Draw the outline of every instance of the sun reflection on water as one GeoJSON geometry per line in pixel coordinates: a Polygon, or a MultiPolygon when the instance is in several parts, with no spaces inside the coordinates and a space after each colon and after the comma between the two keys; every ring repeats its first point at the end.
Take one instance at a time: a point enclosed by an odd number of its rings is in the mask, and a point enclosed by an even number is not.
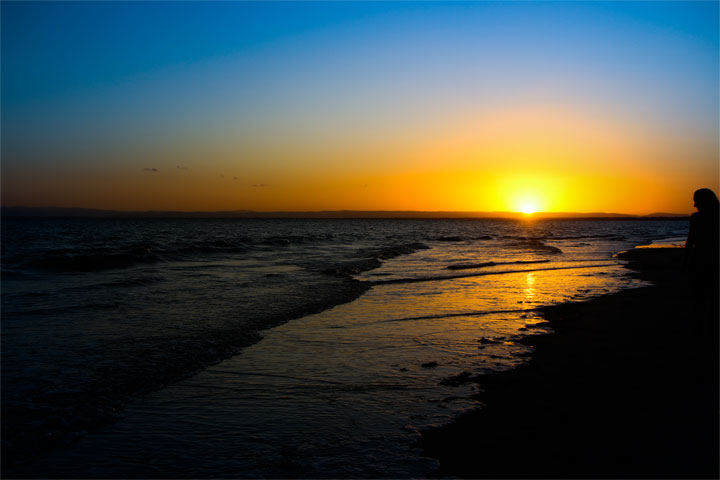
{"type": "Polygon", "coordinates": [[[524,289],[525,301],[527,303],[532,303],[535,296],[535,274],[532,272],[528,272],[525,276],[526,288],[524,289]]]}

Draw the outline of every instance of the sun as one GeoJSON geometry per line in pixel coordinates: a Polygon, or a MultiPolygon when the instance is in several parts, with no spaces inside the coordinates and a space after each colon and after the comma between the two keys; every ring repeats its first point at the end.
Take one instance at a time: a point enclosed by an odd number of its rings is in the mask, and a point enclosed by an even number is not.
{"type": "Polygon", "coordinates": [[[532,214],[538,211],[538,210],[534,204],[530,203],[523,203],[521,207],[520,211],[525,214],[532,214]]]}
{"type": "Polygon", "coordinates": [[[523,214],[528,217],[541,212],[546,212],[551,205],[551,197],[556,195],[557,188],[554,183],[541,176],[528,174],[521,177],[508,176],[510,177],[503,179],[500,185],[507,211],[523,214]]]}

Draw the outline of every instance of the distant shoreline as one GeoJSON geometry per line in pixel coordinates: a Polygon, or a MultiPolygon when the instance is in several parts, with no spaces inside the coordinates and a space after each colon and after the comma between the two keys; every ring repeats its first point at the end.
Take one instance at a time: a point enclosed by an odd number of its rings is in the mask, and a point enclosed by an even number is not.
{"type": "Polygon", "coordinates": [[[78,208],[48,207],[3,206],[0,215],[3,218],[173,218],[192,219],[196,218],[281,219],[459,219],[489,219],[506,220],[529,219],[565,219],[640,220],[687,220],[690,214],[662,213],[655,213],[647,215],[637,215],[597,212],[586,213],[570,212],[541,212],[530,214],[514,212],[466,212],[444,211],[362,211],[348,210],[326,211],[302,211],[294,212],[284,211],[264,212],[245,210],[223,211],[124,211],[78,208]]]}

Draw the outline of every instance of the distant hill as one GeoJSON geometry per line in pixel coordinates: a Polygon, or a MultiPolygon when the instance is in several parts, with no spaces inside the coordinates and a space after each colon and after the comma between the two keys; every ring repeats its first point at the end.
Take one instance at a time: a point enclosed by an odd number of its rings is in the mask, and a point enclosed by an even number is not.
{"type": "Polygon", "coordinates": [[[548,218],[552,219],[571,218],[637,219],[660,218],[687,218],[687,214],[656,213],[643,216],[613,213],[595,212],[586,213],[566,212],[540,212],[529,215],[515,212],[465,212],[443,211],[353,211],[349,210],[294,212],[263,212],[244,210],[201,212],[167,211],[121,211],[94,209],[58,207],[41,207],[3,206],[1,210],[2,217],[9,218],[23,217],[28,218],[193,218],[333,218],[341,219],[380,218],[497,218],[515,219],[520,218],[548,218]]]}
{"type": "Polygon", "coordinates": [[[674,218],[680,218],[689,217],[689,214],[666,213],[664,213],[666,212],[655,212],[657,213],[653,213],[646,215],[646,217],[661,218],[669,217],[674,218]]]}
{"type": "Polygon", "coordinates": [[[31,207],[19,206],[7,207],[3,206],[1,211],[2,217],[94,217],[103,217],[116,216],[122,213],[108,210],[77,208],[53,207],[31,207]]]}

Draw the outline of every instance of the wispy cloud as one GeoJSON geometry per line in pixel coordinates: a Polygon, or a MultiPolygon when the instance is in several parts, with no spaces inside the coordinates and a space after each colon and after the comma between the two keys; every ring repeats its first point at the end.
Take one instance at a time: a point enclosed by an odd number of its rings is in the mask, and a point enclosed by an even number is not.
{"type": "Polygon", "coordinates": [[[265,184],[252,184],[252,187],[259,188],[269,187],[269,185],[265,184]]]}
{"type": "Polygon", "coordinates": [[[156,172],[160,171],[156,168],[147,167],[143,169],[143,171],[152,172],[156,172]]]}

